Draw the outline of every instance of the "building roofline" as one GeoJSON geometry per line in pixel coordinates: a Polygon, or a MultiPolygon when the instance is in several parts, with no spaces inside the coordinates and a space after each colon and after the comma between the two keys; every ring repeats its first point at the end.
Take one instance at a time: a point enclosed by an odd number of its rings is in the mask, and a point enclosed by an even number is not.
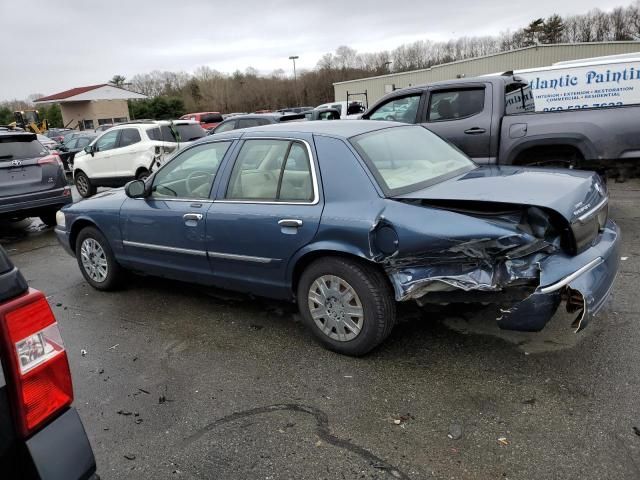
{"type": "Polygon", "coordinates": [[[106,87],[110,87],[137,95],[145,95],[141,93],[126,89],[110,83],[104,83],[102,84],[93,85],[82,87],[77,87],[53,94],[36,99],[33,103],[36,104],[43,103],[41,104],[50,103],[66,103],[88,101],[86,100],[75,100],[72,98],[106,87]]]}
{"type": "Polygon", "coordinates": [[[366,80],[395,77],[422,72],[427,72],[435,69],[462,63],[514,53],[533,49],[566,46],[582,46],[587,45],[591,46],[596,45],[627,44],[637,44],[640,52],[640,41],[632,40],[634,41],[615,41],[593,42],[562,43],[552,44],[539,44],[495,53],[476,57],[472,57],[451,62],[443,63],[426,68],[367,77],[333,83],[334,86],[339,85],[358,82],[366,80]]]}

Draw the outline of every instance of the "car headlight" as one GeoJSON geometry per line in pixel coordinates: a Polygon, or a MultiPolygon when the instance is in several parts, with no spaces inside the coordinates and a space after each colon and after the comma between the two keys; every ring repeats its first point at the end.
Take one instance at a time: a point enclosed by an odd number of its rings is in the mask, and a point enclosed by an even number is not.
{"type": "Polygon", "coordinates": [[[65,228],[66,226],[66,221],[64,212],[63,212],[60,210],[56,212],[56,222],[59,227],[65,228]]]}

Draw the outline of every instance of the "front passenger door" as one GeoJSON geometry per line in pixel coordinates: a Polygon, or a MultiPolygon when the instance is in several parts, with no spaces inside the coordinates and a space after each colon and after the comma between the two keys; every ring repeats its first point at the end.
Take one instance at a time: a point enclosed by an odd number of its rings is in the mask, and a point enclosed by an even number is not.
{"type": "Polygon", "coordinates": [[[121,209],[120,217],[123,245],[127,261],[145,272],[187,281],[210,282],[211,274],[206,249],[206,213],[211,205],[210,192],[220,164],[232,142],[222,141],[197,145],[183,151],[162,167],[147,181],[151,182],[151,193],[147,198],[139,199],[127,198],[121,209]]]}

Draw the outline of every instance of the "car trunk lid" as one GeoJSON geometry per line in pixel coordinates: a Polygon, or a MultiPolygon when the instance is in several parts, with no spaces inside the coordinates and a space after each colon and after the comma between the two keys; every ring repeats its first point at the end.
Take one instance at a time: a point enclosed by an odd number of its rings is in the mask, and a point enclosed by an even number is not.
{"type": "Polygon", "coordinates": [[[404,199],[419,200],[444,206],[449,202],[453,204],[497,204],[533,206],[553,210],[572,224],[606,200],[607,196],[606,190],[597,173],[584,171],[517,167],[509,166],[493,166],[481,167],[462,175],[414,192],[396,196],[395,199],[404,199]]]}

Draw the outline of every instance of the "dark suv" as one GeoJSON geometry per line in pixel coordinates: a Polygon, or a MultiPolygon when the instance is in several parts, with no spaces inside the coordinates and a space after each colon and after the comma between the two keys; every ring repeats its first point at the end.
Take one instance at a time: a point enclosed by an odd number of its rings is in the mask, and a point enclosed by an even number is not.
{"type": "Polygon", "coordinates": [[[0,478],[10,480],[66,480],[97,479],[94,455],[78,413],[71,405],[73,398],[73,390],[67,356],[56,320],[45,297],[41,292],[29,288],[21,274],[12,264],[4,250],[0,246],[0,478]]]}
{"type": "Polygon", "coordinates": [[[67,183],[61,160],[58,156],[49,152],[42,144],[38,142],[35,134],[24,132],[6,130],[0,132],[0,217],[19,219],[36,216],[49,226],[56,225],[56,212],[63,206],[72,202],[71,190],[67,183]]]}

